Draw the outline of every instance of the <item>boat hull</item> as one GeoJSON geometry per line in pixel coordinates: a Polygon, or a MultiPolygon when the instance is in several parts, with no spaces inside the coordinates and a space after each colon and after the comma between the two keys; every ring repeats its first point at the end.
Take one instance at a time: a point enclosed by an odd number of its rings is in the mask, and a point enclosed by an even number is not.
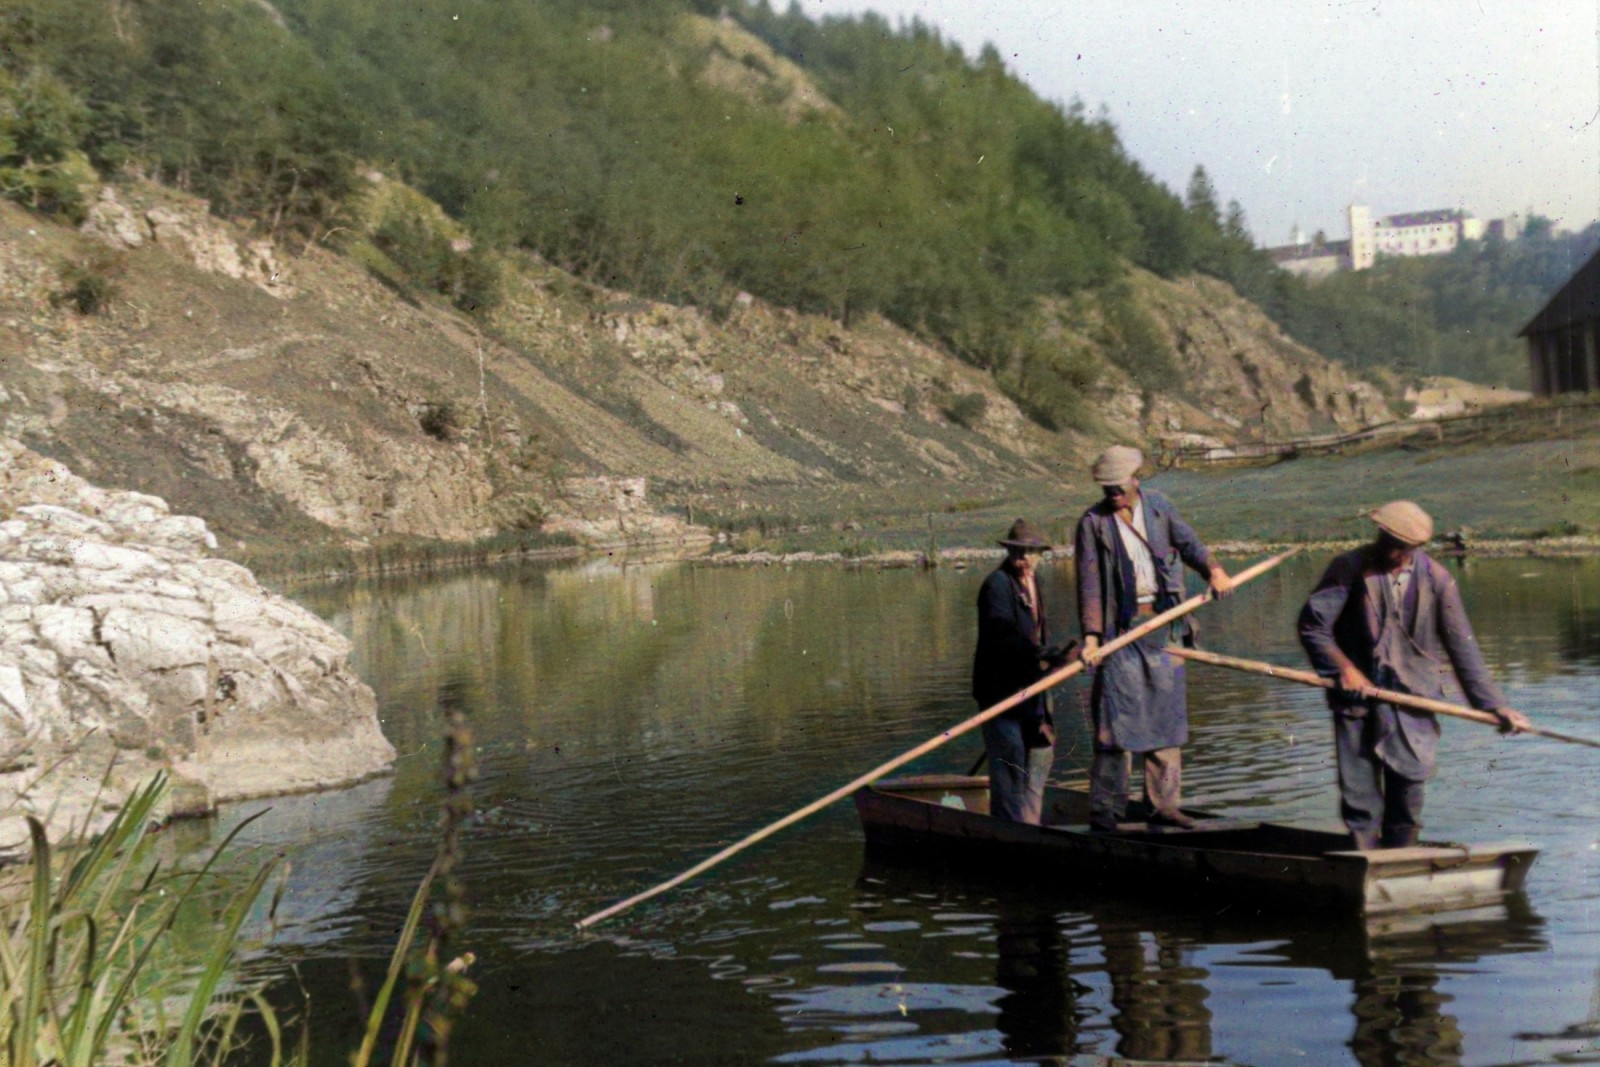
{"type": "Polygon", "coordinates": [[[858,791],[854,797],[868,845],[952,866],[981,864],[984,870],[1022,868],[1041,877],[1066,876],[1074,891],[1105,885],[1147,887],[1170,899],[1173,894],[1296,909],[1332,908],[1369,916],[1481,907],[1521,889],[1538,849],[1518,842],[1475,845],[1435,844],[1370,852],[1355,851],[1347,834],[1282,824],[1224,819],[1198,811],[1195,830],[1157,827],[1138,821],[1123,823],[1116,833],[1094,833],[1087,829],[1087,794],[1080,788],[1052,788],[1047,792],[1045,825],[1031,827],[987,815],[987,778],[924,776],[883,781],[858,791]]]}

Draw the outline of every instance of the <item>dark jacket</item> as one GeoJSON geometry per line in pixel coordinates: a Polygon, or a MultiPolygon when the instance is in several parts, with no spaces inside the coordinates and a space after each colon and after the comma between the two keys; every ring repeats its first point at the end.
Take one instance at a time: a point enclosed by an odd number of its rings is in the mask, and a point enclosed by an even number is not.
{"type": "MultiPolygon", "coordinates": [[[[1114,509],[1104,499],[1082,514],[1075,533],[1078,610],[1081,631],[1084,636],[1097,635],[1105,642],[1128,630],[1136,607],[1132,562],[1121,546],[1114,509]]],[[[1155,609],[1160,612],[1184,600],[1183,564],[1208,576],[1212,565],[1212,555],[1191,527],[1180,518],[1174,506],[1159,492],[1140,488],[1147,533],[1155,564],[1158,587],[1155,609]]]]}
{"type": "MultiPolygon", "coordinates": [[[[1367,546],[1335,557],[1304,605],[1298,623],[1299,638],[1318,674],[1337,679],[1339,671],[1333,650],[1341,651],[1376,685],[1434,699],[1444,698],[1446,677],[1453,674],[1470,705],[1483,711],[1504,706],[1504,697],[1490,675],[1469,622],[1455,581],[1444,567],[1420,551],[1415,553],[1413,577],[1407,588],[1400,618],[1396,619],[1373,546],[1367,546]],[[1398,652],[1386,658],[1379,654],[1385,626],[1402,626],[1401,639],[1390,643],[1398,652]]],[[[1376,710],[1380,717],[1375,729],[1368,728],[1366,742],[1386,764],[1419,781],[1432,773],[1439,729],[1434,716],[1363,699],[1338,689],[1330,689],[1326,699],[1337,715],[1361,719],[1376,710]]]]}
{"type": "MultiPolygon", "coordinates": [[[[1038,593],[1038,624],[1023,602],[1021,586],[1007,566],[1003,564],[985,578],[978,597],[978,638],[974,657],[972,693],[981,707],[989,707],[1039,680],[1048,671],[1040,666],[1040,653],[1049,641],[1048,619],[1042,589],[1038,593]]],[[[1034,723],[1044,721],[1048,714],[1048,693],[1037,695],[1005,713],[1006,717],[1034,723]]],[[[1035,575],[1036,588],[1043,584],[1035,575]]]]}
{"type": "MultiPolygon", "coordinates": [[[[1390,609],[1382,574],[1371,545],[1344,554],[1333,560],[1304,606],[1299,618],[1298,635],[1315,669],[1325,677],[1336,678],[1339,672],[1331,650],[1336,647],[1376,684],[1428,698],[1444,699],[1446,678],[1452,672],[1471,706],[1482,710],[1502,707],[1505,699],[1487,669],[1453,577],[1443,566],[1419,550],[1414,557],[1414,577],[1408,588],[1405,609],[1411,620],[1400,656],[1392,663],[1379,665],[1375,653],[1390,609]]],[[[1329,706],[1359,714],[1363,701],[1335,688],[1328,693],[1329,706]]]]}

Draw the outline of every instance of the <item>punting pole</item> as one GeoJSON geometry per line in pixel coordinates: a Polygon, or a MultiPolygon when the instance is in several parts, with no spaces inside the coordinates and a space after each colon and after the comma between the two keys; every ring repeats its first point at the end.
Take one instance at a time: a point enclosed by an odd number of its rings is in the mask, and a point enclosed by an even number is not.
{"type": "MultiPolygon", "coordinates": [[[[1020,703],[1080,673],[1085,668],[1081,660],[1076,660],[931,739],[885,762],[821,798],[766,826],[666,881],[577,921],[576,927],[581,930],[687,881],[758,842],[845,797],[862,787],[999,715],[1020,703]]],[[[1212,598],[1208,591],[1188,599],[1102,646],[1102,654],[1109,654],[1193,611],[1212,598]]],[[[1292,548],[1241,571],[1233,580],[1236,586],[1263,574],[1296,553],[1299,548],[1292,548]]]]}
{"type": "MultiPolygon", "coordinates": [[[[1168,653],[1188,660],[1276,678],[1280,678],[1326,689],[1336,688],[1334,681],[1312,672],[1195,649],[1168,646],[1168,653]]],[[[1499,719],[1491,713],[1444,701],[1376,687],[1370,697],[1393,705],[1499,726],[1499,719]]],[[[1600,741],[1569,735],[1538,727],[1531,727],[1521,732],[1585,746],[1600,748],[1600,741]]]]}

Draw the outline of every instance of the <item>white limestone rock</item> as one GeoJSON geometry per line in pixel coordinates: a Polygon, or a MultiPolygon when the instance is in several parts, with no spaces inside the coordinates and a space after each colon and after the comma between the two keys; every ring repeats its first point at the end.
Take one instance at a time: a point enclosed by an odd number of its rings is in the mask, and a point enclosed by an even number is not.
{"type": "Polygon", "coordinates": [[[79,229],[86,235],[115,247],[131,249],[141,246],[146,238],[145,230],[132,211],[122,204],[111,186],[105,186],[101,190],[98,200],[88,209],[85,220],[79,229]]]}
{"type": "Polygon", "coordinates": [[[182,805],[205,807],[223,801],[317,789],[356,781],[386,771],[395,754],[378,725],[375,696],[350,668],[350,641],[315,615],[262,587],[244,567],[202,554],[216,543],[201,519],[175,515],[156,497],[98,489],[13,440],[0,438],[0,852],[27,839],[22,815],[44,818],[53,836],[66,837],[99,827],[139,782],[161,768],[174,772],[182,805]]]}

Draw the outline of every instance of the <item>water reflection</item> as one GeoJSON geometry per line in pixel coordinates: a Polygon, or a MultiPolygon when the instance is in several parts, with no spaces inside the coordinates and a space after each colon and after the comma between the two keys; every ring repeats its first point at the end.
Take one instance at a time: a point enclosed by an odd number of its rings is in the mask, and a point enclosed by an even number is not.
{"type": "MultiPolygon", "coordinates": [[[[1544,847],[1529,883],[1531,910],[1402,930],[1257,915],[1086,898],[1069,884],[975,880],[861,866],[861,830],[841,805],[584,938],[573,938],[571,921],[660,880],[966,716],[978,569],[968,572],[606,565],[510,568],[312,592],[304,598],[354,638],[358,669],[377,688],[386,731],[403,754],[395,778],[351,792],[285,803],[250,832],[293,862],[277,962],[295,965],[315,1000],[316,1062],[345,1062],[353,973],[374,989],[392,936],[431,857],[438,820],[439,691],[454,686],[471,714],[481,774],[461,874],[469,889],[480,995],[458,1035],[460,1063],[636,1064],[1093,1062],[1098,1058],[1252,1063],[1600,1061],[1589,1014],[1600,942],[1599,806],[1589,751],[1450,725],[1429,799],[1429,836],[1461,840],[1530,838],[1544,847]],[[1514,1020],[1504,1011],[1507,990],[1520,991],[1514,1020]]],[[[1191,678],[1192,741],[1184,770],[1190,798],[1231,815],[1336,824],[1331,751],[1321,693],[1249,676],[1196,669],[1191,678]]],[[[1593,654],[1600,561],[1469,561],[1460,578],[1487,657],[1516,704],[1553,728],[1596,737],[1600,658],[1593,654]]],[[[1295,560],[1205,614],[1202,641],[1221,651],[1300,666],[1291,621],[1323,560],[1295,560]]],[[[1078,691],[1063,699],[1060,775],[1087,763],[1078,691]]],[[[907,771],[965,771],[982,747],[975,739],[950,743],[907,771]]],[[[1073,602],[1064,566],[1042,572],[1053,604],[1073,602]]]]}
{"type": "Polygon", "coordinates": [[[1129,1059],[1168,1062],[1209,1059],[1211,1055],[1210,1013],[1205,1008],[1207,971],[1185,962],[1184,944],[1170,931],[1132,929],[1113,925],[1103,929],[1101,936],[1115,1014],[1113,1024],[1119,1036],[1116,1053],[1129,1059]]]}
{"type": "MultiPolygon", "coordinates": [[[[1520,894],[1498,905],[1461,913],[1364,921],[1349,916],[1313,917],[1261,913],[1238,921],[1214,912],[1173,911],[1148,903],[1097,900],[970,875],[954,878],[902,860],[870,856],[864,866],[859,888],[864,902],[909,901],[931,894],[947,907],[953,894],[987,910],[968,915],[992,946],[996,989],[963,985],[961,995],[993,998],[999,1050],[1015,1061],[1062,1060],[1089,1054],[1158,1063],[1214,1062],[1213,1016],[1207,1005],[1212,989],[1237,985],[1237,974],[1254,970],[1279,976],[1282,987],[1309,986],[1311,974],[1325,974],[1346,991],[1348,1048],[1361,1065],[1463,1063],[1465,1039],[1443,976],[1500,956],[1548,950],[1544,922],[1520,894]]],[[[857,991],[847,1001],[870,1003],[906,993],[906,982],[857,991]]],[[[805,1054],[806,1062],[852,1063],[836,1049],[805,1054]]],[[[920,935],[926,923],[902,918],[894,930],[920,935]]],[[[1265,1031],[1288,1021],[1263,1012],[1259,1022],[1265,1031]]],[[[918,1033],[917,1047],[952,1042],[918,1033]]],[[[813,1005],[828,1001],[830,995],[811,991],[804,998],[813,1005]]],[[[918,1027],[905,1023],[906,1040],[918,1027]]]]}
{"type": "Polygon", "coordinates": [[[1006,1053],[1015,1059],[1072,1056],[1083,1050],[1078,1039],[1091,1013],[1078,1003],[1080,996],[1093,991],[1072,977],[1070,952],[1058,918],[1059,908],[1035,896],[1001,898],[995,929],[996,984],[1006,991],[999,999],[996,1023],[1006,1053]]]}
{"type": "MultiPolygon", "coordinates": [[[[1465,1059],[1465,1039],[1460,1021],[1449,1009],[1454,997],[1443,988],[1442,977],[1446,970],[1474,964],[1494,955],[1535,952],[1547,947],[1542,922],[1519,894],[1498,907],[1467,915],[1415,920],[1410,925],[1374,930],[1365,941],[1362,954],[1342,963],[1350,968],[1353,991],[1351,1010],[1355,1023],[1350,1048],[1363,1066],[1460,1064],[1465,1059]]],[[[1346,977],[1338,959],[1319,963],[1330,967],[1335,977],[1346,977]]]]}

